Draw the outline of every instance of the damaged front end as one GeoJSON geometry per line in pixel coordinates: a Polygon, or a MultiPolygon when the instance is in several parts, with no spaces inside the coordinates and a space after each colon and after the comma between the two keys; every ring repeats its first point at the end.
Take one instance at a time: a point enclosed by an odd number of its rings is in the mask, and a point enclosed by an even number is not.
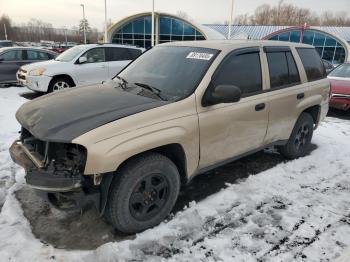
{"type": "Polygon", "coordinates": [[[100,193],[98,187],[94,185],[93,177],[83,175],[86,161],[87,151],[83,146],[69,143],[60,143],[43,141],[36,138],[28,131],[22,127],[20,139],[14,142],[10,148],[10,154],[14,162],[18,164],[24,168],[26,172],[26,183],[33,188],[39,190],[41,196],[45,195],[45,198],[51,202],[55,207],[63,209],[80,208],[89,202],[93,202],[99,210],[99,197],[100,193]]]}

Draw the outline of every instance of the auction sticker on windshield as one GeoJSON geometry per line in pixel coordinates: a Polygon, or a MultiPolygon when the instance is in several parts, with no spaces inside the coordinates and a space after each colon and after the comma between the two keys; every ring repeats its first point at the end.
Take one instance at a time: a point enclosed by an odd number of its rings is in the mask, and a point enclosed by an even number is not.
{"type": "Polygon", "coordinates": [[[191,59],[206,60],[210,60],[213,56],[213,54],[207,53],[191,52],[190,52],[186,58],[191,59]]]}

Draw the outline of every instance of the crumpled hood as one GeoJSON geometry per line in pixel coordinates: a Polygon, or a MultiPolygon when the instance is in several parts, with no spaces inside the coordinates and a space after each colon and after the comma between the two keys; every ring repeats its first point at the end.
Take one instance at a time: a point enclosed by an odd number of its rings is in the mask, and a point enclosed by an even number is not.
{"type": "Polygon", "coordinates": [[[94,85],[85,87],[75,88],[46,95],[26,103],[20,107],[16,114],[16,117],[20,124],[38,139],[46,141],[69,143],[75,138],[87,132],[110,122],[144,111],[167,104],[168,102],[142,96],[119,90],[109,83],[102,85],[94,85]]]}

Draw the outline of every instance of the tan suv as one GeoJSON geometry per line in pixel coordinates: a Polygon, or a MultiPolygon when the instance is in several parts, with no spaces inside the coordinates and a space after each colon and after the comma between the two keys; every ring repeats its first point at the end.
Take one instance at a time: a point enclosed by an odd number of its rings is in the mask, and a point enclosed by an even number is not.
{"type": "Polygon", "coordinates": [[[330,89],[322,61],[313,47],[301,44],[267,41],[200,41],[162,44],[148,51],[122,71],[115,79],[99,85],[63,91],[41,97],[25,104],[19,109],[16,116],[22,127],[20,139],[13,144],[10,150],[13,160],[25,168],[27,184],[44,193],[52,204],[59,208],[80,207],[92,201],[99,211],[118,230],[128,233],[138,232],[158,224],[169,214],[175,204],[181,185],[188,183],[195,175],[272,145],[276,146],[284,156],[291,159],[304,156],[308,151],[314,130],[327,113],[330,89]]]}

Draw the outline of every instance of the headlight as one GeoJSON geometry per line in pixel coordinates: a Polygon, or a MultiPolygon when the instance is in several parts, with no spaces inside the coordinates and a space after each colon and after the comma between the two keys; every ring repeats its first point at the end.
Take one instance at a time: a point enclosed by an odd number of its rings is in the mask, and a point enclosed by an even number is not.
{"type": "Polygon", "coordinates": [[[39,76],[43,75],[43,73],[47,70],[44,68],[37,68],[39,69],[34,69],[29,72],[29,75],[32,76],[39,76]]]}

